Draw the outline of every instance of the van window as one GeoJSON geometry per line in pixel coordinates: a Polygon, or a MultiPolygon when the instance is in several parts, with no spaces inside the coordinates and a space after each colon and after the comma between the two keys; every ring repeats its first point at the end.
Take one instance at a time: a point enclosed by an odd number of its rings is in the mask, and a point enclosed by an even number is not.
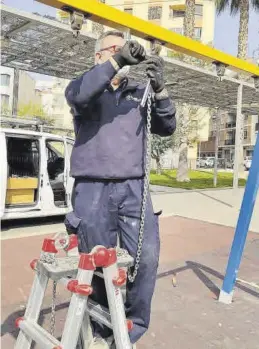
{"type": "Polygon", "coordinates": [[[39,140],[32,138],[24,138],[11,136],[7,138],[7,163],[8,167],[7,180],[7,186],[5,206],[9,208],[20,206],[35,206],[39,199],[39,162],[40,158],[39,147],[39,140]]]}
{"type": "Polygon", "coordinates": [[[38,177],[39,173],[39,144],[38,140],[32,139],[23,138],[7,137],[7,149],[8,175],[10,178],[15,176],[20,177],[38,177]]]}
{"type": "Polygon", "coordinates": [[[50,184],[53,192],[55,205],[59,207],[64,207],[67,205],[66,198],[66,194],[64,177],[65,163],[65,146],[63,141],[50,140],[46,140],[47,164],[47,168],[50,184]]]}

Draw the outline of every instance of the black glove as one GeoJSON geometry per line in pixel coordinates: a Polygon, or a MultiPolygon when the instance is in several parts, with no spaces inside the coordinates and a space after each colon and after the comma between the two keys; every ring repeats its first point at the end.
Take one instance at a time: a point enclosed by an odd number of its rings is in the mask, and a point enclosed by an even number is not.
{"type": "Polygon", "coordinates": [[[161,92],[165,87],[165,85],[163,73],[164,65],[164,60],[160,57],[152,57],[145,62],[147,65],[146,71],[148,78],[150,78],[152,87],[154,92],[157,93],[161,92]]]}
{"type": "Polygon", "coordinates": [[[113,54],[113,59],[116,61],[120,68],[121,68],[126,65],[136,65],[143,61],[145,59],[146,55],[144,47],[141,45],[136,41],[128,41],[130,42],[126,42],[119,52],[114,55],[113,54]]]}

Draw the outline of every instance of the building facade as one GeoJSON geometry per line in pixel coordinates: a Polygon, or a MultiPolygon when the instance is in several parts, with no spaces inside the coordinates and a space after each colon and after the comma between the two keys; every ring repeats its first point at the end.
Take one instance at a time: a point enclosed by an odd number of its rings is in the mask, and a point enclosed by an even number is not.
{"type": "Polygon", "coordinates": [[[37,93],[40,97],[42,106],[45,112],[49,115],[54,119],[54,126],[59,128],[72,129],[73,125],[72,124],[72,116],[70,112],[70,109],[66,101],[64,93],[65,93],[65,89],[69,82],[69,80],[57,78],[53,78],[53,81],[37,81],[37,85],[36,87],[37,93]]]}
{"type": "MultiPolygon", "coordinates": [[[[25,71],[19,70],[18,91],[18,107],[30,104],[36,105],[40,104],[40,99],[37,95],[35,88],[36,88],[36,81],[25,71]]],[[[1,80],[0,85],[1,107],[3,112],[11,114],[12,112],[14,97],[14,68],[5,67],[1,66],[1,80]]]]}
{"type": "Polygon", "coordinates": [[[13,90],[14,70],[11,68],[1,66],[1,77],[0,86],[1,106],[2,110],[4,109],[8,110],[12,110],[13,98],[13,90]]]}
{"type": "MultiPolygon", "coordinates": [[[[218,150],[219,158],[223,159],[226,161],[232,162],[234,159],[235,137],[236,127],[236,113],[225,113],[221,115],[219,135],[219,141],[218,150]]],[[[253,155],[253,149],[256,141],[256,137],[259,127],[259,115],[244,115],[243,140],[242,139],[243,147],[243,152],[244,158],[248,157],[253,155]]],[[[205,142],[201,142],[200,151],[200,157],[215,157],[215,137],[213,134],[213,125],[210,121],[209,130],[209,139],[205,142]]]]}

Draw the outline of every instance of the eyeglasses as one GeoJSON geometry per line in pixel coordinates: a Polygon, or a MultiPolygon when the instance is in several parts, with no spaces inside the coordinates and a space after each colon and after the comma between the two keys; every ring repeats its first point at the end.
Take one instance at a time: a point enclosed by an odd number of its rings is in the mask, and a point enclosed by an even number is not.
{"type": "Polygon", "coordinates": [[[121,50],[122,46],[114,45],[107,47],[99,50],[99,52],[106,51],[108,51],[114,54],[115,53],[117,53],[121,50]]]}

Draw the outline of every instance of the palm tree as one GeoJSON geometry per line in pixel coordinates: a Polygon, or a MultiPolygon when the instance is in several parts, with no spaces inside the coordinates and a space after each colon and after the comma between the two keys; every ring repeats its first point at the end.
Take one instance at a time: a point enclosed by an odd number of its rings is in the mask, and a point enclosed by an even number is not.
{"type": "Polygon", "coordinates": [[[250,6],[259,11],[259,0],[215,0],[217,12],[220,14],[230,5],[230,13],[235,16],[239,10],[240,14],[239,32],[238,39],[238,57],[242,59],[247,59],[248,37],[248,30],[249,16],[249,12],[250,6]]]}
{"type": "MultiPolygon", "coordinates": [[[[235,16],[240,11],[239,31],[238,40],[238,58],[245,60],[247,58],[248,44],[248,34],[249,12],[250,6],[259,11],[259,0],[215,0],[217,10],[218,14],[222,13],[224,10],[230,6],[230,13],[235,16]]],[[[239,177],[244,177],[243,152],[243,145],[241,145],[239,151],[240,151],[239,158],[239,177]]],[[[241,144],[243,144],[243,135],[241,135],[241,144]]],[[[244,122],[243,118],[241,122],[244,122]]]]}
{"type": "Polygon", "coordinates": [[[195,18],[195,0],[186,0],[186,8],[184,20],[184,28],[183,26],[184,32],[184,36],[186,36],[192,38],[194,37],[195,18]]]}
{"type": "MultiPolygon", "coordinates": [[[[188,168],[188,129],[187,124],[188,126],[190,116],[189,113],[189,108],[182,106],[182,110],[181,117],[178,127],[181,131],[181,135],[179,145],[179,160],[177,174],[177,181],[182,182],[189,181],[188,168]]],[[[195,0],[186,0],[186,6],[183,29],[184,36],[194,39],[195,15],[195,0]]],[[[190,57],[184,56],[184,61],[188,62],[190,57]]]]}

